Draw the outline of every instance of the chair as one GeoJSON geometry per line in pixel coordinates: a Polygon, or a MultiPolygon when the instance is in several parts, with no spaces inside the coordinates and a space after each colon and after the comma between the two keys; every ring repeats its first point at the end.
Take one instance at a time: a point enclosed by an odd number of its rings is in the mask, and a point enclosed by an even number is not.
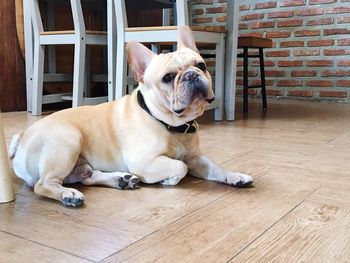
{"type": "MultiPolygon", "coordinates": [[[[116,81],[115,98],[118,99],[126,94],[127,65],[126,60],[125,44],[130,41],[134,41],[151,44],[160,43],[174,44],[177,40],[177,26],[140,27],[128,27],[125,4],[125,0],[114,0],[117,31],[117,51],[116,74],[116,81]]],[[[216,61],[215,70],[216,74],[215,79],[215,101],[209,105],[207,109],[215,109],[215,119],[219,121],[223,119],[224,75],[224,59],[225,43],[224,39],[225,33],[222,31],[216,31],[213,27],[209,32],[208,28],[202,27],[191,27],[195,39],[197,44],[215,44],[215,55],[216,61]]],[[[188,9],[186,0],[176,0],[176,15],[177,25],[188,25],[188,9]]]]}
{"type": "Polygon", "coordinates": [[[84,81],[85,75],[86,45],[107,45],[107,36],[106,32],[100,31],[93,31],[85,30],[85,25],[80,0],[70,0],[74,26],[74,30],[60,31],[44,31],[39,8],[38,0],[30,0],[29,7],[33,25],[34,39],[34,54],[33,79],[32,102],[32,115],[41,115],[42,111],[42,105],[51,103],[60,102],[68,100],[72,100],[72,106],[75,107],[85,104],[96,104],[106,101],[108,97],[102,97],[90,98],[84,97],[84,81]],[[59,45],[66,45],[68,44],[74,45],[74,59],[73,82],[73,95],[65,93],[57,94],[43,95],[43,81],[68,81],[71,79],[63,74],[44,74],[44,46],[59,45]]]}
{"type": "Polygon", "coordinates": [[[265,111],[267,110],[266,89],[265,77],[264,62],[264,57],[263,48],[272,48],[273,44],[272,40],[267,38],[253,37],[238,37],[238,48],[243,48],[243,53],[236,55],[240,58],[243,58],[243,112],[246,113],[248,112],[248,89],[255,88],[261,88],[261,93],[263,105],[263,110],[265,111]],[[261,81],[260,85],[249,86],[248,77],[248,58],[259,58],[260,74],[261,81]],[[249,54],[248,49],[252,48],[259,50],[259,54],[249,54]]]}

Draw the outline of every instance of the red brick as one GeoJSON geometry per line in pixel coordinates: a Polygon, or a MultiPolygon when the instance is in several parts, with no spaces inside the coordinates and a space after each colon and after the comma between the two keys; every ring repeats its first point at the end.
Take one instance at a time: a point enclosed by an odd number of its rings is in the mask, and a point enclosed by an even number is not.
{"type": "Polygon", "coordinates": [[[299,26],[303,25],[303,20],[299,19],[294,19],[290,20],[283,20],[277,21],[277,26],[280,27],[288,27],[299,26]]]}
{"type": "Polygon", "coordinates": [[[193,2],[196,4],[212,4],[213,2],[213,0],[194,0],[193,2]]]}
{"type": "MultiPolygon", "coordinates": [[[[221,16],[216,18],[216,21],[219,22],[226,22],[227,20],[227,16],[225,15],[226,16],[221,16]]],[[[241,27],[240,28],[241,24],[239,24],[239,29],[247,29],[248,27],[248,25],[246,24],[242,24],[246,26],[242,28],[241,27]]]]}
{"type": "Polygon", "coordinates": [[[344,91],[319,91],[319,96],[322,97],[341,97],[343,98],[347,96],[347,93],[344,91]]]}
{"type": "MultiPolygon", "coordinates": [[[[257,94],[257,90],[255,89],[249,89],[248,92],[249,95],[256,95],[257,94]]],[[[243,93],[243,89],[237,89],[236,92],[237,95],[242,95],[243,93]]]]}
{"type": "Polygon", "coordinates": [[[306,61],[306,66],[313,67],[329,67],[333,65],[333,61],[331,60],[308,60],[310,61],[306,61]]]}
{"type": "Polygon", "coordinates": [[[293,11],[280,11],[278,12],[274,12],[268,13],[268,18],[283,18],[292,17],[293,15],[293,11]]]}
{"type": "Polygon", "coordinates": [[[336,81],[336,86],[339,87],[350,87],[350,80],[340,80],[336,81]]]}
{"type": "Polygon", "coordinates": [[[255,4],[254,9],[262,9],[275,8],[277,6],[277,2],[273,1],[268,1],[270,2],[263,2],[255,4]]]}
{"type": "Polygon", "coordinates": [[[296,71],[292,71],[291,74],[292,77],[311,77],[316,76],[317,72],[318,71],[306,70],[294,70],[296,71]]]}
{"type": "Polygon", "coordinates": [[[321,73],[322,78],[323,77],[343,77],[350,76],[350,71],[348,70],[336,70],[332,71],[328,70],[326,70],[321,73]]]}
{"type": "Polygon", "coordinates": [[[286,80],[278,80],[277,85],[278,86],[302,86],[302,81],[300,80],[295,80],[290,79],[286,80]]]}
{"type": "Polygon", "coordinates": [[[329,14],[331,13],[332,14],[346,13],[350,13],[350,7],[347,7],[343,6],[341,7],[335,7],[326,9],[326,13],[329,14]]]}
{"type": "Polygon", "coordinates": [[[303,61],[301,60],[289,60],[285,61],[281,60],[282,61],[278,61],[278,66],[281,67],[299,67],[303,65],[303,61]]]}
{"type": "Polygon", "coordinates": [[[285,71],[275,70],[266,70],[265,73],[266,77],[284,77],[285,75],[285,71]]]}
{"type": "Polygon", "coordinates": [[[194,9],[193,11],[193,15],[200,15],[204,14],[204,9],[203,8],[201,9],[194,9]]]}
{"type": "MultiPolygon", "coordinates": [[[[255,86],[257,85],[261,85],[261,80],[259,79],[256,79],[249,81],[249,85],[255,86]]],[[[275,81],[269,80],[265,80],[266,87],[267,86],[272,86],[274,82],[275,81]]]]}
{"type": "Polygon", "coordinates": [[[270,28],[274,27],[274,21],[270,21],[266,22],[254,22],[252,25],[252,29],[266,28],[270,28]]]}
{"type": "MultiPolygon", "coordinates": [[[[248,24],[246,23],[240,23],[239,26],[239,30],[246,29],[248,29],[248,24]]],[[[225,20],[226,22],[226,19],[225,20]]]]}
{"type": "Polygon", "coordinates": [[[328,18],[324,18],[313,20],[309,20],[307,23],[308,26],[325,25],[333,24],[334,22],[334,18],[332,17],[328,18]]]}
{"type": "Polygon", "coordinates": [[[334,44],[334,40],[332,39],[324,39],[322,40],[311,40],[307,42],[307,46],[309,47],[313,47],[317,46],[315,47],[326,46],[333,46],[334,44]]]}
{"type": "Polygon", "coordinates": [[[220,6],[222,7],[216,7],[206,8],[206,12],[209,14],[224,13],[226,12],[226,7],[224,6],[220,6]]]}
{"type": "Polygon", "coordinates": [[[270,96],[282,96],[284,92],[283,90],[276,90],[270,89],[266,89],[266,94],[270,96]]]}
{"type": "Polygon", "coordinates": [[[350,49],[325,49],[323,52],[325,56],[331,56],[346,55],[350,55],[350,49]]]}
{"type": "Polygon", "coordinates": [[[338,0],[309,0],[309,4],[312,5],[325,4],[334,3],[338,0]]]}
{"type": "Polygon", "coordinates": [[[308,49],[306,50],[294,50],[293,53],[294,56],[316,56],[320,55],[320,51],[318,50],[314,50],[308,49]]]}
{"type": "Polygon", "coordinates": [[[249,33],[241,34],[238,36],[245,37],[253,36],[256,37],[263,37],[263,32],[253,32],[249,33]]]}
{"type": "Polygon", "coordinates": [[[350,17],[346,17],[342,16],[343,17],[338,17],[337,20],[338,24],[349,23],[350,23],[350,17]]]}
{"type": "Polygon", "coordinates": [[[297,30],[299,31],[295,31],[294,34],[296,37],[311,36],[319,36],[320,34],[320,30],[297,30]]]}
{"type": "Polygon", "coordinates": [[[267,32],[266,37],[269,38],[285,38],[290,37],[291,33],[287,31],[276,31],[272,32],[267,32]]]}
{"type": "MultiPolygon", "coordinates": [[[[275,62],[271,60],[264,60],[264,66],[267,67],[271,67],[275,65],[275,62]]],[[[260,66],[260,61],[258,60],[254,60],[252,63],[252,65],[253,67],[260,66]]]]}
{"type": "Polygon", "coordinates": [[[304,97],[312,97],[313,95],[313,91],[311,90],[289,90],[287,95],[289,96],[304,97]]]}
{"type": "Polygon", "coordinates": [[[344,28],[338,28],[334,29],[324,29],[324,35],[331,35],[346,34],[350,34],[350,29],[344,28]]]}
{"type": "Polygon", "coordinates": [[[243,66],[243,60],[241,59],[237,59],[237,64],[238,68],[239,66],[243,66]]]}
{"type": "Polygon", "coordinates": [[[280,47],[284,48],[287,47],[303,47],[304,45],[304,41],[287,41],[283,42],[280,42],[280,47]]]}
{"type": "Polygon", "coordinates": [[[296,15],[301,16],[311,16],[322,15],[324,11],[323,8],[315,8],[311,9],[304,9],[298,10],[296,11],[296,15]]]}
{"type": "Polygon", "coordinates": [[[306,84],[307,86],[320,87],[331,87],[333,86],[333,82],[329,80],[306,80],[306,84]]]}
{"type": "Polygon", "coordinates": [[[305,4],[305,2],[307,1],[303,0],[283,0],[282,2],[281,0],[280,7],[298,6],[306,5],[305,4]]]}
{"type": "Polygon", "coordinates": [[[264,14],[262,13],[253,13],[255,14],[243,15],[241,18],[241,20],[245,21],[246,20],[255,20],[264,18],[264,14]]]}
{"type": "Polygon", "coordinates": [[[241,5],[239,8],[240,11],[245,11],[250,9],[250,5],[248,4],[244,4],[246,5],[241,5]]]}
{"type": "Polygon", "coordinates": [[[288,57],[290,55],[290,51],[288,50],[279,50],[275,51],[266,51],[265,54],[266,57],[288,57]]]}
{"type": "Polygon", "coordinates": [[[212,22],[212,17],[202,17],[200,18],[193,18],[193,22],[198,23],[208,23],[212,22]]]}
{"type": "MultiPolygon", "coordinates": [[[[254,70],[255,71],[251,70],[248,70],[248,76],[251,77],[256,77],[258,74],[258,72],[254,70]]],[[[238,71],[237,71],[236,75],[239,76],[243,76],[243,72],[244,71],[240,70],[238,71]]]]}
{"type": "Polygon", "coordinates": [[[338,46],[350,46],[350,38],[346,38],[348,39],[338,39],[338,46]]]}
{"type": "Polygon", "coordinates": [[[339,60],[337,64],[338,67],[350,67],[350,60],[339,60]]]}

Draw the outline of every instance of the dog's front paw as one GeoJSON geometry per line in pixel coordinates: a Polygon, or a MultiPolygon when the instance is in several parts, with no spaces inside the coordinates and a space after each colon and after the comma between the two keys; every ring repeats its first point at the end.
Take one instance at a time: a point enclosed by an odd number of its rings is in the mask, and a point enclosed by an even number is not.
{"type": "Polygon", "coordinates": [[[225,179],[225,183],[226,183],[233,186],[239,188],[251,186],[254,181],[254,180],[251,176],[240,173],[229,173],[229,174],[225,179]]]}
{"type": "Polygon", "coordinates": [[[62,201],[63,205],[73,207],[81,206],[84,202],[85,198],[83,194],[77,190],[69,188],[63,192],[62,197],[62,201]]]}
{"type": "Polygon", "coordinates": [[[128,174],[126,174],[122,176],[117,176],[116,179],[116,188],[119,189],[123,190],[124,189],[132,189],[136,188],[137,185],[140,180],[139,179],[139,178],[134,175],[128,174]]]}

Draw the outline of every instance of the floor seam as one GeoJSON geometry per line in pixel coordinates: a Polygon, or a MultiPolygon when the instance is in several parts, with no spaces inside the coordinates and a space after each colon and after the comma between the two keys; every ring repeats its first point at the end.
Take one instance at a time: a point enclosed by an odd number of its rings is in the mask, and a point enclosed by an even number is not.
{"type": "Polygon", "coordinates": [[[92,260],[76,255],[71,253],[60,249],[49,246],[45,244],[43,244],[39,242],[25,238],[16,234],[14,234],[10,232],[3,230],[0,229],[0,232],[16,237],[39,245],[42,246],[62,252],[66,254],[68,254],[77,258],[78,258],[92,262],[96,263],[94,262],[97,262],[92,260]]]}
{"type": "Polygon", "coordinates": [[[272,228],[277,224],[284,218],[287,216],[298,207],[303,203],[315,192],[322,186],[320,185],[316,188],[308,195],[296,205],[292,208],[285,214],[276,221],[250,242],[245,246],[241,249],[229,259],[229,260],[225,262],[228,263],[231,261],[245,250],[257,240],[261,237],[272,228]]]}

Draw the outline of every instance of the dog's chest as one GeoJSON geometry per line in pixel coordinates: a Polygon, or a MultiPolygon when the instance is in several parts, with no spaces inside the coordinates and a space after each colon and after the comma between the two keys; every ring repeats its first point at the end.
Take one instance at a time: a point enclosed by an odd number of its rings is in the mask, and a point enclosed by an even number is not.
{"type": "Polygon", "coordinates": [[[193,141],[193,139],[189,137],[186,137],[186,135],[182,135],[178,136],[174,136],[171,142],[170,152],[171,158],[179,160],[184,160],[188,158],[192,153],[195,149],[197,147],[193,141]]]}

